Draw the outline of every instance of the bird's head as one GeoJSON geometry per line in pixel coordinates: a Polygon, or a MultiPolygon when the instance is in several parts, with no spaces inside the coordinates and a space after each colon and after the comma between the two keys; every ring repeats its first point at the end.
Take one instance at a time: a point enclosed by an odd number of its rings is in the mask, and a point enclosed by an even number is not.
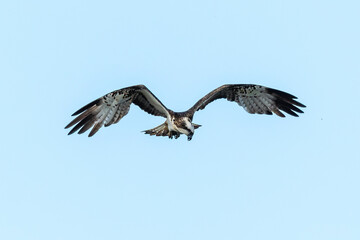
{"type": "Polygon", "coordinates": [[[194,133],[194,125],[192,123],[191,119],[188,117],[183,117],[181,120],[181,125],[179,130],[184,134],[188,136],[188,140],[190,141],[191,140],[194,133]]]}

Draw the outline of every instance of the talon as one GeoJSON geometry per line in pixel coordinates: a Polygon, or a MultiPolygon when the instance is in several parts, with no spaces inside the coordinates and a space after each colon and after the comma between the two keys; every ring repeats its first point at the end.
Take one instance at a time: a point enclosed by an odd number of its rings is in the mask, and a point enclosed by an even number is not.
{"type": "Polygon", "coordinates": [[[169,134],[169,138],[173,139],[174,135],[176,140],[177,136],[177,132],[173,131],[172,130],[169,134]]]}

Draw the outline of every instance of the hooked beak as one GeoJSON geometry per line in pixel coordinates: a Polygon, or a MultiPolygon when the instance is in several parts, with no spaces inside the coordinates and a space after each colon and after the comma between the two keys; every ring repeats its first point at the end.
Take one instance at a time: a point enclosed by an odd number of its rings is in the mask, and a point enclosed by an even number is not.
{"type": "Polygon", "coordinates": [[[188,139],[189,142],[192,138],[193,134],[193,133],[191,133],[187,135],[188,139]]]}

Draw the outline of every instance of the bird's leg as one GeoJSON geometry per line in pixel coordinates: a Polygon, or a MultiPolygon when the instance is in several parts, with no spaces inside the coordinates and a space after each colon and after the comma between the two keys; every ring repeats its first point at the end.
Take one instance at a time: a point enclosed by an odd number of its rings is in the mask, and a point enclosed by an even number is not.
{"type": "Polygon", "coordinates": [[[176,132],[175,137],[175,139],[178,139],[180,137],[180,133],[178,132],[176,132]]]}
{"type": "Polygon", "coordinates": [[[175,131],[170,131],[169,136],[169,138],[173,139],[171,138],[175,137],[175,139],[179,138],[180,137],[180,133],[175,131]]]}
{"type": "Polygon", "coordinates": [[[176,139],[177,132],[175,131],[170,131],[169,136],[170,139],[173,139],[174,135],[176,139]]]}

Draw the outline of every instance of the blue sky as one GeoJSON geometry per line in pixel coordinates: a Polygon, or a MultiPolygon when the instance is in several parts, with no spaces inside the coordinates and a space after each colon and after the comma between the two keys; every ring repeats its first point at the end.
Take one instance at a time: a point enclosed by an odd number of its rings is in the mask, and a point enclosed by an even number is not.
{"type": "Polygon", "coordinates": [[[0,182],[0,240],[95,239],[188,239],[360,239],[360,208],[359,99],[358,95],[360,71],[360,5],[358,1],[71,1],[3,1],[0,5],[0,73],[2,96],[0,182]],[[72,119],[70,115],[77,109],[110,91],[137,84],[145,84],[168,107],[176,111],[186,110],[200,98],[213,89],[226,83],[256,83],[292,93],[307,107],[300,118],[251,115],[235,104],[220,99],[195,115],[194,122],[202,125],[189,143],[183,136],[176,140],[146,136],[140,132],[160,124],[165,120],[146,114],[134,105],[129,114],[116,125],[102,129],[92,138],[82,135],[67,136],[64,126],[72,119]]]}

